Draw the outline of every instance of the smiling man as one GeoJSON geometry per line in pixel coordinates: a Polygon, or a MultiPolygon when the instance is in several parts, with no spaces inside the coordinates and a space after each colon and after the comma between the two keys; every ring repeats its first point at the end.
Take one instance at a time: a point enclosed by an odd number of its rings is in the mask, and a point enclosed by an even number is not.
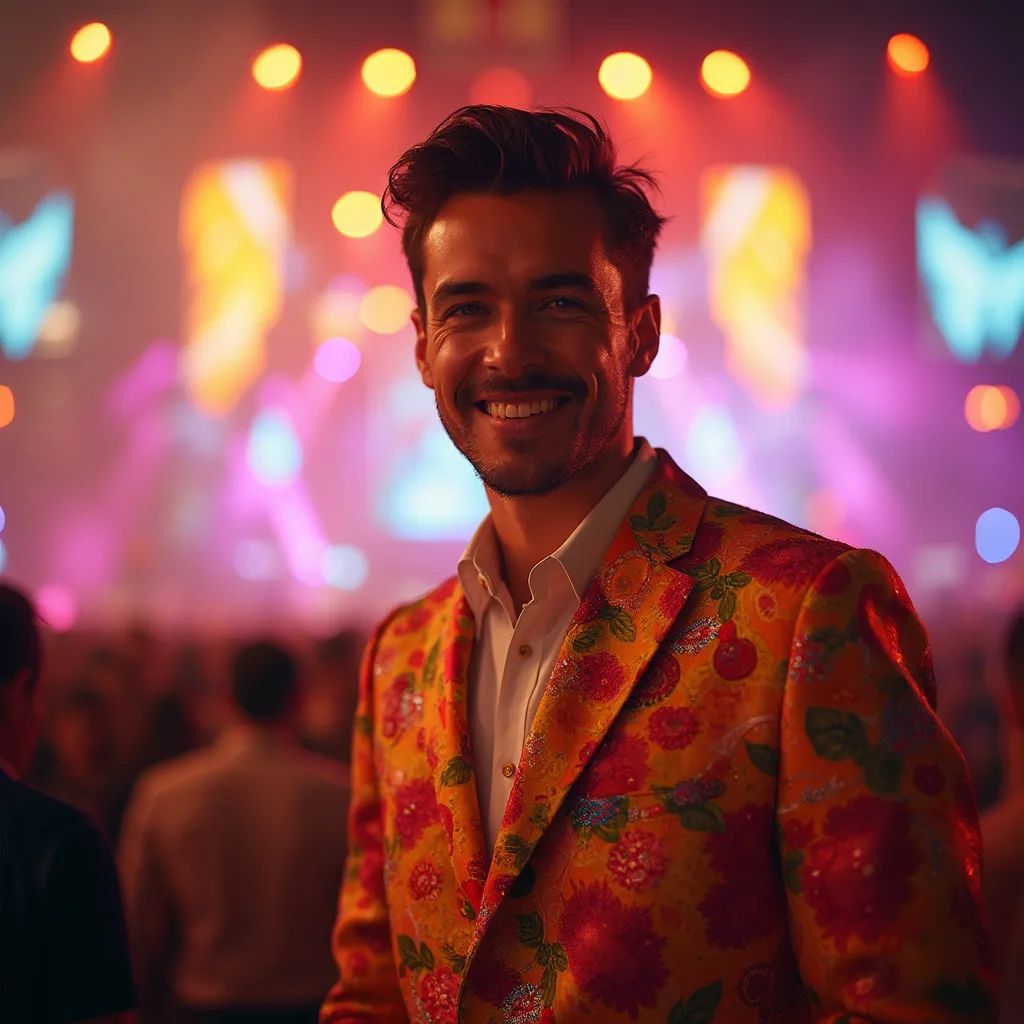
{"type": "Polygon", "coordinates": [[[334,940],[340,978],[321,1010],[324,1024],[359,1021],[489,1024],[628,1020],[669,1024],[991,1020],[990,981],[978,913],[978,820],[963,759],[937,717],[927,638],[899,579],[885,560],[713,497],[632,431],[633,380],[647,372],[657,352],[661,310],[647,283],[662,220],[649,204],[650,173],[617,165],[613,144],[598,123],[586,114],[476,106],[456,112],[394,165],[384,200],[390,220],[403,219],[403,246],[417,294],[415,358],[447,432],[485,484],[491,510],[446,583],[387,617],[365,653],[354,755],[350,851],[334,940]]]}

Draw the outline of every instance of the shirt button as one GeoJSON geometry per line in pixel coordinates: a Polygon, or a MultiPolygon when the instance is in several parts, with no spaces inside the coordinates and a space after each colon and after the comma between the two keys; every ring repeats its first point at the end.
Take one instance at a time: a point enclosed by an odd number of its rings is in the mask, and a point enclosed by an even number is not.
{"type": "Polygon", "coordinates": [[[510,762],[503,765],[501,770],[504,777],[506,778],[510,778],[514,775],[515,771],[515,765],[510,762]]]}
{"type": "Polygon", "coordinates": [[[521,644],[518,649],[518,653],[521,657],[525,658],[529,657],[532,653],[532,647],[527,644],[521,644]]]}

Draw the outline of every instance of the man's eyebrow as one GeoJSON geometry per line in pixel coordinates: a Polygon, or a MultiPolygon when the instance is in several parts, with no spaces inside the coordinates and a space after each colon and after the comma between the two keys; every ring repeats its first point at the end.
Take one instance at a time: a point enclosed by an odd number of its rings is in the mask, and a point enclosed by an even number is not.
{"type": "Polygon", "coordinates": [[[491,290],[484,282],[470,280],[452,280],[441,283],[434,291],[431,297],[431,301],[436,304],[451,298],[469,295],[476,295],[486,293],[491,290]]]}
{"type": "Polygon", "coordinates": [[[574,288],[598,294],[598,289],[594,280],[589,274],[578,272],[561,272],[547,275],[534,279],[530,283],[530,289],[535,290],[548,290],[558,288],[574,288]]]}

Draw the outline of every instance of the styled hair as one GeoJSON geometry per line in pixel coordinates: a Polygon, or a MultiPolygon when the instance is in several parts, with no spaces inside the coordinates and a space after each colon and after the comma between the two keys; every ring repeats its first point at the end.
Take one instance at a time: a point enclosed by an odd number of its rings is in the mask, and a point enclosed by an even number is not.
{"type": "Polygon", "coordinates": [[[442,121],[426,140],[406,150],[390,170],[381,208],[390,224],[402,227],[402,244],[420,308],[425,308],[423,238],[444,204],[459,193],[507,195],[530,189],[550,190],[591,189],[606,213],[609,254],[622,275],[625,310],[632,311],[646,298],[656,242],[665,219],[653,209],[647,193],[658,188],[652,172],[637,165],[618,166],[615,146],[600,120],[576,108],[546,109],[534,112],[504,106],[474,105],[461,107],[442,121]]]}
{"type": "Polygon", "coordinates": [[[30,685],[35,686],[40,676],[42,665],[42,644],[38,613],[28,597],[19,590],[7,584],[0,583],[0,687],[10,684],[22,671],[28,671],[30,685]]]}
{"type": "Polygon", "coordinates": [[[1011,619],[1007,629],[1004,647],[1004,662],[1011,686],[1024,691],[1024,607],[1020,607],[1011,619]]]}
{"type": "Polygon", "coordinates": [[[239,649],[233,659],[231,667],[232,694],[237,705],[246,717],[259,722],[272,722],[280,719],[290,704],[295,693],[297,681],[297,665],[291,654],[276,642],[264,640],[248,644],[239,649]]]}

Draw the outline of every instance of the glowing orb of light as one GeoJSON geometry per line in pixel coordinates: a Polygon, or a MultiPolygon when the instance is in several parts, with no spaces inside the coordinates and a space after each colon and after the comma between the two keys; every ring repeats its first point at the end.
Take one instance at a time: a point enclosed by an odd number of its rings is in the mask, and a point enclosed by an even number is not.
{"type": "Polygon", "coordinates": [[[530,107],[532,102],[532,85],[525,75],[515,69],[506,67],[492,67],[481,72],[473,80],[470,87],[470,99],[473,104],[493,104],[525,109],[530,107]]]}
{"type": "Polygon", "coordinates": [[[84,63],[91,63],[100,59],[109,52],[112,42],[112,36],[108,27],[100,22],[92,22],[80,28],[74,35],[70,43],[70,53],[75,60],[84,63]]]}
{"type": "Polygon", "coordinates": [[[14,420],[15,414],[15,402],[13,392],[9,386],[4,385],[0,385],[0,428],[6,427],[14,420]]]}
{"type": "Polygon", "coordinates": [[[717,97],[732,97],[740,94],[748,88],[751,80],[751,73],[748,65],[738,54],[727,50],[717,50],[710,53],[704,58],[701,68],[701,81],[707,91],[717,97]]]}
{"type": "Polygon", "coordinates": [[[47,310],[39,330],[36,342],[36,351],[44,357],[57,358],[68,355],[73,349],[78,336],[81,323],[81,314],[78,306],[70,300],[59,300],[52,303],[47,310]]]}
{"type": "Polygon", "coordinates": [[[0,572],[2,572],[6,566],[7,556],[6,546],[2,540],[0,540],[0,572]]]}
{"type": "Polygon", "coordinates": [[[999,507],[993,507],[982,513],[976,522],[975,535],[975,543],[978,554],[987,563],[994,564],[1006,561],[1018,549],[1021,533],[1019,521],[1010,511],[999,507]]]}
{"type": "Polygon", "coordinates": [[[74,625],[78,617],[78,602],[73,592],[68,587],[61,584],[52,583],[43,586],[35,593],[36,603],[41,617],[54,631],[65,632],[74,625]]]}
{"type": "Polygon", "coordinates": [[[292,482],[300,472],[302,465],[302,448],[290,419],[281,410],[265,410],[254,418],[248,441],[246,456],[250,470],[257,479],[270,487],[280,487],[292,482]]]}
{"type": "Polygon", "coordinates": [[[925,71],[930,63],[930,54],[926,45],[916,36],[906,33],[900,33],[891,37],[887,45],[887,57],[890,67],[898,74],[905,77],[914,77],[925,71]]]}
{"type": "Polygon", "coordinates": [[[659,351],[648,372],[653,377],[657,379],[666,380],[682,375],[686,369],[688,358],[688,353],[684,342],[673,334],[662,333],[660,337],[659,351]]]}
{"type": "Polygon", "coordinates": [[[351,591],[359,589],[367,579],[369,572],[369,562],[367,556],[359,547],[343,544],[337,544],[328,547],[323,551],[321,568],[324,582],[337,589],[351,591]]]}
{"type": "Polygon", "coordinates": [[[379,334],[394,334],[408,324],[410,314],[416,302],[410,293],[400,286],[382,285],[371,289],[362,300],[360,307],[360,315],[364,325],[369,329],[379,334]]]}
{"type": "Polygon", "coordinates": [[[348,191],[336,201],[332,209],[332,221],[336,229],[345,236],[355,238],[363,238],[372,234],[382,225],[383,217],[379,197],[369,191],[348,191]]]}
{"type": "Polygon", "coordinates": [[[1020,414],[1020,403],[1015,391],[1007,386],[977,385],[969,391],[965,401],[964,412],[965,418],[970,427],[979,432],[985,432],[1006,429],[1016,422],[1020,414]]]}
{"type": "Polygon", "coordinates": [[[2,532],[6,524],[6,516],[4,510],[2,506],[0,506],[0,532],[2,532]]]}
{"type": "Polygon", "coordinates": [[[237,574],[243,579],[254,581],[271,579],[278,575],[279,559],[274,545],[271,541],[257,538],[249,538],[240,541],[236,547],[234,557],[234,567],[237,574]]]}
{"type": "Polygon", "coordinates": [[[417,75],[415,62],[409,54],[399,49],[391,48],[384,48],[373,53],[364,60],[361,71],[362,80],[369,90],[379,96],[391,98],[406,94],[414,83],[417,75]]]}
{"type": "Polygon", "coordinates": [[[603,90],[612,98],[624,101],[634,100],[646,93],[650,87],[653,77],[651,66],[644,58],[634,53],[622,51],[608,55],[602,62],[598,72],[598,80],[603,90]]]}
{"type": "Polygon", "coordinates": [[[361,366],[361,354],[359,348],[352,342],[342,337],[333,337],[325,340],[318,347],[314,356],[314,367],[317,374],[328,381],[342,383],[353,377],[361,366]]]}
{"type": "Polygon", "coordinates": [[[298,50],[290,44],[278,43],[264,50],[253,60],[252,71],[253,77],[258,84],[268,90],[282,90],[291,86],[297,81],[302,69],[302,57],[298,50]]]}

